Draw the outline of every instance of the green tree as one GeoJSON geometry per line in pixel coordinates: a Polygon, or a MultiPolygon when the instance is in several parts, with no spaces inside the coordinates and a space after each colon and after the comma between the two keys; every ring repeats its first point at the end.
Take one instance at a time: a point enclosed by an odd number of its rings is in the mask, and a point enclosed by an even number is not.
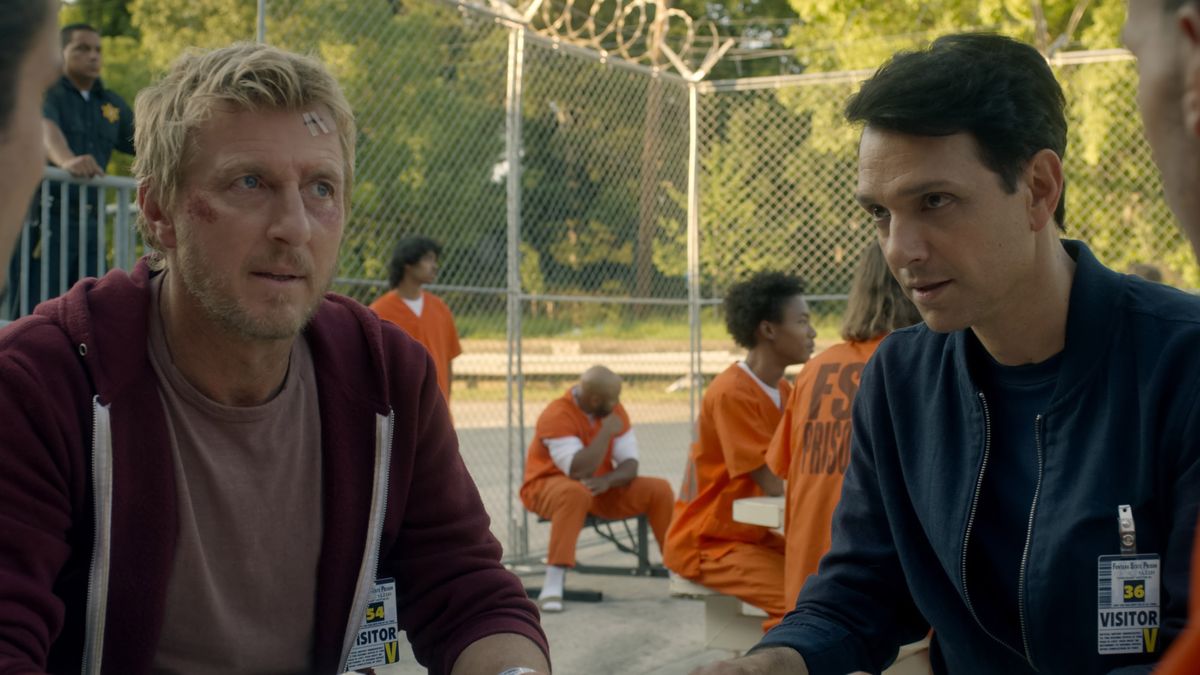
{"type": "MultiPolygon", "coordinates": [[[[801,270],[816,291],[845,291],[848,287],[846,249],[868,235],[864,217],[852,205],[857,129],[843,122],[841,108],[862,75],[772,90],[714,93],[701,97],[704,142],[701,158],[701,245],[704,279],[716,291],[737,277],[764,267],[801,270]]],[[[1156,171],[1142,136],[1134,98],[1136,79],[1132,61],[1056,67],[1068,98],[1071,132],[1065,164],[1067,183],[1067,235],[1084,238],[1105,262],[1121,270],[1133,262],[1154,262],[1167,267],[1168,278],[1190,287],[1200,286],[1200,274],[1163,201],[1156,171]]],[[[1008,34],[1051,51],[1117,47],[1125,6],[1117,0],[1032,2],[1028,0],[986,0],[974,4],[955,0],[856,0],[797,2],[793,3],[802,20],[788,36],[808,72],[873,70],[898,49],[919,47],[941,34],[966,30],[989,30],[1008,34]]],[[[655,260],[661,269],[680,270],[684,238],[681,222],[663,220],[655,260]]]]}
{"type": "Polygon", "coordinates": [[[151,73],[162,73],[187,48],[209,48],[227,45],[237,41],[253,40],[256,11],[255,3],[244,0],[130,0],[128,5],[133,26],[141,35],[141,52],[151,73]]]}

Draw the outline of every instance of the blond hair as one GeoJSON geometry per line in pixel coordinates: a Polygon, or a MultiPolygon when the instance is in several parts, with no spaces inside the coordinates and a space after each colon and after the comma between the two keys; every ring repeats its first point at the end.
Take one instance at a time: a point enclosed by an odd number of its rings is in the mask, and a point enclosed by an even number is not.
{"type": "Polygon", "coordinates": [[[921,321],[920,313],[907,297],[887,266],[881,249],[877,241],[872,240],[862,251],[853,279],[847,309],[843,319],[841,335],[844,340],[852,342],[867,341],[921,321]]]}
{"type": "MultiPolygon", "coordinates": [[[[238,111],[273,110],[300,110],[319,105],[327,107],[332,114],[343,154],[345,183],[342,187],[343,208],[348,218],[352,190],[356,129],[352,111],[337,81],[318,59],[259,44],[237,43],[228,47],[206,51],[189,51],[176,60],[163,80],[139,92],[135,102],[135,150],[134,176],[166,210],[172,206],[179,194],[182,169],[191,151],[192,133],[209,119],[217,106],[231,107],[238,111]]],[[[137,226],[148,246],[160,251],[162,247],[143,216],[139,213],[137,226]]],[[[164,262],[159,254],[153,262],[160,268],[164,262]]]]}

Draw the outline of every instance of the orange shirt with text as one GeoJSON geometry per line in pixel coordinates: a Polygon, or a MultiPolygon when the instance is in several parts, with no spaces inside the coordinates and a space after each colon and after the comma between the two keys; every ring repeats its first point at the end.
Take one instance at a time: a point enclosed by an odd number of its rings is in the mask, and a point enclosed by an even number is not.
{"type": "Polygon", "coordinates": [[[787,481],[785,523],[786,550],[785,557],[785,598],[794,601],[808,576],[815,573],[820,559],[830,547],[832,514],[839,501],[844,475],[850,458],[851,405],[858,388],[862,370],[882,339],[864,342],[843,342],[830,347],[808,361],[799,375],[783,412],[783,417],[767,452],[768,465],[774,473],[787,481]]]}
{"type": "Polygon", "coordinates": [[[1200,672],[1200,529],[1195,537],[1191,573],[1190,591],[1188,600],[1189,608],[1189,616],[1188,623],[1172,645],[1158,668],[1154,671],[1155,675],[1194,675],[1200,672]]]}
{"type": "Polygon", "coordinates": [[[451,311],[441,299],[431,293],[423,291],[424,303],[419,318],[393,289],[373,302],[370,306],[381,318],[397,325],[426,348],[433,358],[437,373],[439,387],[448,403],[450,396],[451,361],[462,353],[458,334],[451,311]]]}
{"type": "MultiPolygon", "coordinates": [[[[591,417],[581,409],[575,400],[572,387],[561,397],[551,402],[539,416],[536,425],[535,434],[528,449],[523,483],[521,489],[521,495],[524,502],[528,490],[536,489],[536,483],[542,478],[565,475],[554,463],[544,440],[556,438],[575,437],[580,439],[584,447],[588,446],[600,432],[601,419],[591,417]]],[[[610,440],[603,459],[593,475],[598,477],[612,471],[613,439],[631,430],[631,423],[623,406],[619,403],[612,412],[622,420],[622,429],[610,440]]]]}
{"type": "MultiPolygon", "coordinates": [[[[715,558],[727,553],[738,542],[767,545],[780,536],[768,528],[733,521],[732,504],[737,499],[764,495],[762,491],[748,473],[764,465],[767,446],[781,417],[781,411],[753,377],[735,363],[715,378],[704,395],[698,425],[698,439],[692,446],[663,553],[665,566],[686,578],[699,577],[701,551],[715,558]]],[[[789,392],[788,383],[782,379],[779,383],[781,397],[786,398],[789,392]]]]}

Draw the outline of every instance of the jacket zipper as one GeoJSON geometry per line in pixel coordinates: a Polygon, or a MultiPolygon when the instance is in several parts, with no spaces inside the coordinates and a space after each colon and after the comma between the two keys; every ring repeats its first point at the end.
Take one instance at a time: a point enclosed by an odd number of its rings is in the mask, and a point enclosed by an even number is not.
{"type": "Polygon", "coordinates": [[[1031,544],[1035,516],[1039,499],[1043,475],[1043,460],[1042,437],[1043,416],[1039,413],[1035,419],[1035,442],[1037,451],[1038,475],[1029,516],[1026,540],[1022,557],[1019,578],[1018,596],[1020,627],[1026,659],[1033,670],[1038,671],[1033,662],[1027,628],[1026,594],[1027,572],[1027,567],[1031,544]]]}
{"type": "Polygon", "coordinates": [[[961,579],[964,602],[971,616],[975,619],[976,623],[986,635],[1005,647],[1018,656],[1023,656],[1009,645],[992,634],[982,623],[970,599],[967,581],[967,550],[976,515],[984,477],[990,456],[991,438],[990,412],[983,392],[976,392],[981,403],[984,419],[985,441],[984,452],[972,499],[963,541],[961,568],[961,579]]]}
{"type": "Polygon", "coordinates": [[[383,525],[387,509],[392,446],[394,438],[394,414],[390,409],[387,416],[376,415],[377,422],[375,464],[371,511],[369,515],[366,545],[355,594],[344,637],[343,648],[338,671],[344,673],[355,640],[365,616],[366,606],[378,577],[379,561],[379,552],[382,543],[383,525]]]}
{"type": "Polygon", "coordinates": [[[108,410],[99,403],[99,396],[93,396],[92,473],[94,523],[93,546],[86,595],[86,624],[85,641],[81,661],[81,672],[85,675],[101,672],[104,641],[109,578],[111,515],[111,430],[108,410]]]}

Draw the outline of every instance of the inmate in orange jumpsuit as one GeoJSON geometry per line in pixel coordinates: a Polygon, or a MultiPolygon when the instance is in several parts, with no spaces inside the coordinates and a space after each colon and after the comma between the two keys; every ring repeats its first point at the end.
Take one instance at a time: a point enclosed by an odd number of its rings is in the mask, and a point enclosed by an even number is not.
{"type": "Polygon", "coordinates": [[[851,404],[856,393],[863,368],[881,341],[881,337],[867,342],[844,342],[830,347],[808,361],[799,375],[783,412],[783,417],[767,452],[768,465],[774,473],[787,479],[785,521],[786,555],[784,590],[789,606],[793,606],[807,576],[816,573],[819,560],[830,547],[832,514],[839,500],[845,471],[849,461],[851,426],[851,404]]]}
{"type": "MultiPolygon", "coordinates": [[[[769,616],[763,628],[776,624],[791,606],[782,594],[784,539],[770,528],[735,522],[731,513],[734,500],[764,495],[749,473],[763,465],[768,444],[782,413],[755,378],[735,363],[715,378],[705,393],[698,425],[698,438],[692,447],[664,552],[665,566],[690,580],[763,609],[769,616]]],[[[779,386],[781,397],[788,396],[788,384],[781,379],[779,386]]]]}
{"type": "Polygon", "coordinates": [[[424,300],[421,316],[417,316],[395,290],[391,290],[373,302],[370,306],[381,318],[397,325],[426,348],[433,358],[436,367],[439,386],[448,403],[450,396],[451,361],[463,352],[451,310],[441,299],[431,293],[422,291],[424,300]]]}
{"type": "MultiPolygon", "coordinates": [[[[577,437],[585,448],[599,434],[601,421],[586,414],[577,404],[571,389],[564,396],[550,403],[538,418],[535,435],[528,449],[524,479],[519,495],[527,509],[552,522],[547,563],[555,566],[574,567],[577,540],[588,513],[609,519],[619,519],[645,514],[661,549],[671,517],[672,491],[664,479],[637,476],[628,485],[612,488],[595,496],[579,481],[564,474],[554,462],[545,441],[549,439],[577,437]]],[[[612,455],[615,438],[631,431],[631,424],[623,406],[618,404],[612,412],[622,420],[622,429],[609,443],[603,459],[593,475],[600,476],[613,471],[612,455]]]]}
{"type": "Polygon", "coordinates": [[[1188,623],[1167,652],[1166,656],[1155,671],[1155,675],[1195,675],[1200,672],[1200,532],[1198,530],[1193,548],[1193,556],[1189,597],[1189,616],[1188,623]]]}

